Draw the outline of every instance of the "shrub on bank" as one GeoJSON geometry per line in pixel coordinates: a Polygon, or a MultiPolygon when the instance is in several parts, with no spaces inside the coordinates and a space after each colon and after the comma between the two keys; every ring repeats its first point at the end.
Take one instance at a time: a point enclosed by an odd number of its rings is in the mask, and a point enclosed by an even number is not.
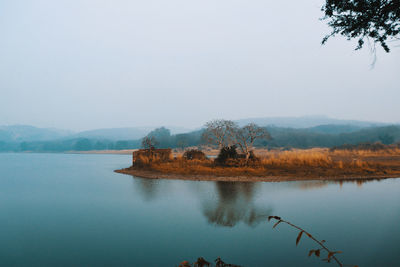
{"type": "Polygon", "coordinates": [[[183,155],[183,158],[187,160],[205,160],[207,158],[205,154],[205,153],[200,150],[196,149],[191,149],[186,151],[185,151],[183,155]]]}
{"type": "Polygon", "coordinates": [[[236,147],[237,146],[233,145],[232,146],[228,146],[221,148],[217,158],[216,157],[215,162],[217,165],[226,166],[236,167],[243,166],[251,166],[255,167],[255,166],[259,165],[260,161],[258,157],[256,157],[253,151],[250,151],[250,154],[248,159],[246,159],[246,155],[237,153],[236,147]]]}
{"type": "Polygon", "coordinates": [[[227,165],[228,162],[231,162],[239,158],[239,156],[237,152],[235,145],[230,146],[226,146],[221,148],[217,157],[214,162],[220,165],[227,165]]]}

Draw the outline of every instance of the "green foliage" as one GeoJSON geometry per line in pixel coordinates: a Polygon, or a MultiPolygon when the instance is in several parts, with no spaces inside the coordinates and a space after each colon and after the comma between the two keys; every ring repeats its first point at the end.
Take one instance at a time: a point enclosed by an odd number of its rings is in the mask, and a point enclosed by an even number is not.
{"type": "Polygon", "coordinates": [[[157,147],[162,148],[166,148],[171,147],[171,135],[170,130],[164,127],[159,127],[161,128],[157,128],[149,133],[147,136],[147,137],[151,139],[152,137],[157,143],[157,147]]]}
{"type": "Polygon", "coordinates": [[[21,152],[25,151],[40,152],[54,152],[77,151],[97,150],[132,149],[139,148],[140,144],[140,140],[111,141],[109,140],[100,140],[85,138],[79,138],[75,139],[60,140],[48,141],[37,141],[16,143],[12,143],[0,142],[0,151],[8,151],[21,152]]]}
{"type": "MultiPolygon", "coordinates": [[[[384,144],[392,144],[400,141],[400,126],[369,127],[360,129],[350,128],[347,130],[340,126],[328,126],[322,130],[316,127],[299,129],[292,128],[270,127],[265,128],[273,138],[267,141],[260,138],[254,142],[254,147],[281,148],[301,148],[324,147],[330,148],[346,144],[355,145],[361,143],[372,143],[381,142],[384,144]]],[[[73,139],[66,139],[47,141],[27,141],[23,142],[5,141],[0,141],[0,151],[8,151],[59,152],[77,150],[90,150],[136,149],[141,147],[141,139],[137,140],[125,140],[113,141],[104,139],[88,138],[77,138],[73,139]]],[[[187,133],[174,135],[169,134],[164,130],[155,132],[161,140],[156,139],[159,142],[158,147],[163,148],[169,147],[176,148],[199,146],[203,143],[201,137],[204,130],[200,130],[187,133]]]]}
{"type": "MultiPolygon", "coordinates": [[[[92,150],[92,144],[90,140],[86,138],[85,138],[77,141],[75,145],[75,149],[73,150],[81,151],[85,151],[92,150]]],[[[49,145],[48,143],[47,145],[49,145]]],[[[50,148],[49,150],[51,150],[50,148]]]]}
{"type": "Polygon", "coordinates": [[[176,147],[178,147],[182,149],[182,150],[186,148],[188,145],[188,139],[186,135],[180,134],[178,136],[177,134],[175,138],[176,140],[176,147]]]}
{"type": "Polygon", "coordinates": [[[391,135],[387,133],[384,133],[378,137],[381,142],[386,145],[388,145],[394,143],[394,136],[391,135]]]}
{"type": "MultiPolygon", "coordinates": [[[[307,128],[305,129],[282,128],[276,127],[267,127],[267,129],[272,135],[273,139],[266,144],[268,148],[301,148],[324,147],[329,147],[339,146],[345,144],[373,143],[381,141],[382,136],[388,135],[393,137],[394,142],[400,141],[400,126],[385,126],[383,127],[375,127],[365,128],[357,131],[335,134],[316,132],[307,128]]],[[[263,145],[256,141],[255,145],[258,146],[263,145]]]]}

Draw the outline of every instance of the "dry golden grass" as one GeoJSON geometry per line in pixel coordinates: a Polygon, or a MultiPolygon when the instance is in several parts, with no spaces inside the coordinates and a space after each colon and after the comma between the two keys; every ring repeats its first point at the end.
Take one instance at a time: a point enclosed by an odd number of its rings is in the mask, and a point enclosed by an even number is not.
{"type": "Polygon", "coordinates": [[[181,156],[177,156],[173,159],[166,161],[160,161],[156,159],[140,158],[141,166],[133,166],[132,169],[137,169],[148,170],[166,174],[195,175],[221,176],[228,177],[246,176],[263,177],[287,176],[288,177],[384,177],[396,175],[400,175],[400,154],[368,153],[356,151],[336,151],[332,152],[327,149],[315,149],[284,151],[273,150],[260,153],[256,153],[258,160],[252,161],[248,164],[243,164],[245,159],[239,160],[237,164],[233,164],[229,166],[220,166],[214,163],[213,159],[199,160],[187,160],[181,156]]]}
{"type": "Polygon", "coordinates": [[[367,150],[336,150],[332,152],[329,152],[333,155],[338,156],[359,156],[363,157],[380,156],[391,156],[400,155],[400,149],[398,148],[389,148],[391,149],[386,149],[377,151],[367,150]]]}
{"type": "Polygon", "coordinates": [[[294,166],[331,166],[333,163],[332,158],[326,153],[320,151],[312,150],[307,150],[303,151],[298,150],[294,151],[286,151],[275,153],[268,154],[262,157],[260,157],[262,165],[269,166],[281,167],[294,166]]]}

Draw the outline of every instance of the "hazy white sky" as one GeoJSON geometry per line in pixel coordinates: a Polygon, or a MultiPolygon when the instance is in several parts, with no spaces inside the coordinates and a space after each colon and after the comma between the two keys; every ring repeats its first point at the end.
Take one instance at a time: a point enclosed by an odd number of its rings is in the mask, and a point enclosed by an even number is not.
{"type": "Polygon", "coordinates": [[[393,47],[389,55],[378,49],[376,68],[370,69],[371,57],[368,48],[354,52],[355,43],[338,37],[321,46],[321,38],[330,31],[320,20],[322,1],[222,0],[148,0],[144,1],[122,0],[37,0],[33,1],[1,0],[0,7],[0,124],[29,124],[41,127],[53,127],[79,130],[97,128],[155,125],[199,126],[211,118],[237,119],[250,117],[295,116],[321,114],[337,118],[400,122],[400,84],[400,47],[393,47]]]}

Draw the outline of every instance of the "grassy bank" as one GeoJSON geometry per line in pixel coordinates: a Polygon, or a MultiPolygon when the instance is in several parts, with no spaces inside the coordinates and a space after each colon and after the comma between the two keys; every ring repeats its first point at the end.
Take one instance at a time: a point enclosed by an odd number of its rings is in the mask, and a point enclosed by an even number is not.
{"type": "Polygon", "coordinates": [[[277,151],[256,150],[255,153],[257,160],[250,161],[245,164],[244,160],[231,162],[224,166],[219,165],[212,159],[199,160],[195,159],[189,160],[181,155],[178,155],[166,161],[160,161],[148,159],[143,159],[144,163],[139,166],[132,166],[126,169],[120,170],[118,172],[150,178],[169,178],[203,180],[290,180],[321,179],[377,178],[400,177],[400,148],[379,151],[357,150],[339,150],[331,151],[328,149],[315,149],[284,151],[277,151]]]}

